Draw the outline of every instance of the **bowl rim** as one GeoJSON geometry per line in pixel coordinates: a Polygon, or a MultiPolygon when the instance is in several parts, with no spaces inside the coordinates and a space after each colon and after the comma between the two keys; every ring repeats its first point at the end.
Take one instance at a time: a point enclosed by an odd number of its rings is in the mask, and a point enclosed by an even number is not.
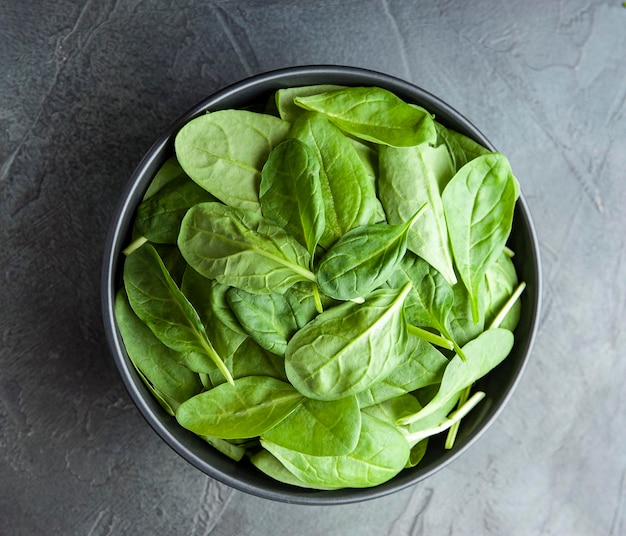
{"type": "Polygon", "coordinates": [[[101,278],[101,307],[108,349],[129,395],[146,421],[168,446],[203,473],[233,488],[255,496],[285,503],[316,505],[347,504],[379,498],[417,484],[449,465],[469,449],[497,419],[509,401],[520,382],[532,352],[539,327],[542,297],[542,273],[538,238],[527,202],[522,191],[517,203],[516,214],[528,232],[532,267],[536,280],[529,299],[533,307],[528,336],[524,341],[523,356],[497,405],[464,442],[445,452],[431,467],[410,474],[405,470],[385,484],[369,488],[350,488],[333,491],[315,491],[288,486],[272,481],[270,486],[261,486],[215,467],[180,442],[180,433],[167,427],[157,415],[162,410],[153,398],[146,398],[147,391],[128,358],[115,321],[114,310],[115,294],[118,288],[119,265],[123,247],[137,204],[137,196],[144,191],[150,178],[144,171],[157,165],[179,129],[192,118],[211,109],[219,109],[221,105],[239,95],[258,93],[260,85],[275,88],[290,86],[289,80],[300,80],[299,85],[320,84],[323,79],[341,77],[346,85],[368,85],[393,86],[396,93],[418,96],[422,107],[438,109],[444,123],[448,117],[462,124],[469,134],[492,151],[496,150],[489,140],[462,114],[433,94],[412,83],[389,74],[359,67],[322,64],[280,68],[245,78],[209,95],[176,119],[164,133],[159,136],[142,158],[122,191],[110,222],[104,248],[101,278]],[[303,78],[312,80],[302,84],[303,78]]]}

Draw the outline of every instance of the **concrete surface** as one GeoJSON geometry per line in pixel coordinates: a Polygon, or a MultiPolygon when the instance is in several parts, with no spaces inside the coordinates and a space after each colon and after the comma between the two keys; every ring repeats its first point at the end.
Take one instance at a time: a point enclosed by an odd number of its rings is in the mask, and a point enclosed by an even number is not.
{"type": "Polygon", "coordinates": [[[305,535],[617,535],[626,534],[626,359],[624,355],[626,290],[626,7],[613,0],[448,1],[370,0],[322,1],[60,0],[56,2],[4,0],[0,10],[0,535],[305,535]],[[543,320],[533,357],[516,394],[495,425],[462,458],[422,484],[376,501],[337,507],[312,507],[277,504],[235,491],[202,475],[162,443],[134,408],[108,356],[100,316],[99,283],[103,243],[112,210],[130,174],[159,132],[197,101],[229,83],[273,68],[316,63],[362,66],[400,76],[440,96],[471,119],[511,161],[533,213],[541,243],[545,281],[543,320]]]}

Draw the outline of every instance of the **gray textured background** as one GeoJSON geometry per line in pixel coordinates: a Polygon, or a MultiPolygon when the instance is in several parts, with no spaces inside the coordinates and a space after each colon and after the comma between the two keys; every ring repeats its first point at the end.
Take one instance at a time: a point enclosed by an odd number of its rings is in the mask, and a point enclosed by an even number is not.
{"type": "Polygon", "coordinates": [[[4,535],[344,535],[492,534],[499,535],[626,535],[626,360],[623,349],[626,296],[626,10],[620,1],[551,0],[513,1],[257,1],[3,0],[0,7],[0,533],[4,535]],[[543,320],[534,354],[518,391],[495,425],[460,460],[418,486],[372,502],[338,507],[311,507],[276,504],[235,491],[200,474],[161,442],[132,405],[105,348],[100,311],[99,284],[102,249],[110,215],[129,176],[159,132],[197,101],[230,82],[270,69],[313,62],[361,66],[400,76],[440,96],[474,122],[511,161],[533,213],[541,243],[545,280],[543,320]]]}

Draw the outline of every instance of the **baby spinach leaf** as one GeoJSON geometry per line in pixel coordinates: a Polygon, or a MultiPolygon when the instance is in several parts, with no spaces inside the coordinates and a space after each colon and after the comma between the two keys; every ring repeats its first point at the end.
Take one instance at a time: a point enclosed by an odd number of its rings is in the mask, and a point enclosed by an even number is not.
{"type": "Polygon", "coordinates": [[[304,399],[301,405],[285,419],[262,435],[262,439],[268,440],[279,446],[313,456],[328,456],[348,454],[356,447],[360,435],[361,423],[361,415],[356,397],[352,396],[337,400],[327,401],[304,399]]]}
{"type": "Polygon", "coordinates": [[[182,223],[178,243],[180,250],[190,266],[204,276],[225,285],[240,288],[249,292],[260,293],[283,292],[299,281],[315,281],[315,275],[308,270],[310,257],[306,249],[280,227],[257,214],[217,203],[203,203],[194,206],[187,213],[182,223]]]}
{"type": "Polygon", "coordinates": [[[265,449],[261,450],[253,454],[250,458],[251,463],[265,474],[278,481],[295,486],[313,489],[323,490],[334,489],[321,485],[317,485],[313,483],[307,483],[297,477],[286,468],[275,456],[265,449]]]}
{"type": "Polygon", "coordinates": [[[155,194],[168,183],[173,180],[180,177],[186,177],[186,175],[180,166],[175,156],[168,158],[159,169],[150,183],[144,195],[143,200],[146,200],[155,194]]]}
{"type": "Polygon", "coordinates": [[[253,294],[232,287],[228,292],[227,297],[231,309],[245,330],[260,346],[277,355],[284,356],[288,341],[298,329],[298,325],[292,309],[284,295],[275,293],[267,294],[253,294]]]}
{"type": "Polygon", "coordinates": [[[312,259],[325,227],[324,202],[319,175],[320,165],[317,155],[311,147],[296,139],[288,139],[281,143],[271,152],[262,172],[259,197],[263,215],[275,222],[299,240],[306,247],[312,259]]]}
{"type": "Polygon", "coordinates": [[[248,438],[259,436],[277,424],[295,410],[304,398],[288,383],[267,376],[249,376],[235,380],[233,384],[225,383],[197,395],[180,405],[176,414],[177,421],[187,429],[197,434],[225,439],[248,438]]]}
{"type": "Polygon", "coordinates": [[[163,344],[143,322],[139,319],[130,306],[124,290],[120,289],[117,293],[115,299],[115,315],[117,324],[128,355],[134,367],[140,371],[143,378],[165,398],[173,411],[184,401],[199,393],[203,387],[197,374],[180,364],[181,358],[178,353],[163,344]]]}
{"type": "MultiPolygon", "coordinates": [[[[489,326],[508,299],[513,293],[518,285],[518,279],[515,267],[509,257],[503,252],[486,272],[485,277],[485,325],[489,326]]],[[[521,304],[517,300],[509,312],[508,312],[500,326],[513,332],[518,323],[521,313],[521,304]]]]}
{"type": "Polygon", "coordinates": [[[475,322],[479,320],[478,288],[482,281],[486,271],[502,252],[510,233],[515,205],[518,193],[517,181],[513,175],[507,158],[498,153],[491,153],[476,158],[461,168],[445,188],[442,198],[455,263],[461,279],[468,290],[472,308],[472,317],[475,322]]]}
{"type": "Polygon", "coordinates": [[[348,454],[336,456],[312,456],[281,447],[267,440],[261,440],[261,444],[281,462],[295,476],[309,485],[331,489],[338,489],[347,487],[358,488],[374,486],[390,480],[404,467],[409,455],[409,446],[402,433],[394,427],[367,414],[363,414],[360,437],[355,449],[348,454]]]}
{"type": "Polygon", "coordinates": [[[225,360],[232,356],[242,343],[247,339],[248,335],[238,321],[227,301],[227,293],[230,287],[221,284],[214,280],[209,280],[190,267],[187,267],[182,280],[181,289],[198,312],[209,338],[217,352],[225,360]]]}
{"type": "Polygon", "coordinates": [[[342,89],[345,86],[327,84],[325,85],[316,85],[295,87],[279,89],[275,94],[275,104],[280,117],[284,120],[293,123],[298,117],[304,113],[303,109],[295,104],[294,98],[301,97],[342,89]]]}
{"type": "Polygon", "coordinates": [[[216,200],[213,196],[186,177],[180,176],[170,181],[157,192],[139,205],[135,224],[137,232],[153,243],[170,244],[176,244],[177,237],[179,232],[180,224],[187,210],[192,206],[200,202],[216,200]]]}
{"type": "Polygon", "coordinates": [[[270,115],[241,110],[221,110],[200,116],[190,121],[180,129],[175,139],[175,149],[178,160],[184,171],[197,183],[224,203],[247,210],[259,211],[258,193],[262,167],[272,149],[285,138],[290,125],[285,121],[270,115]]]}
{"type": "Polygon", "coordinates": [[[440,183],[447,183],[455,173],[446,146],[432,147],[426,143],[416,147],[403,148],[387,147],[380,147],[380,172],[378,184],[378,191],[389,223],[395,224],[406,221],[422,206],[426,205],[418,226],[414,226],[408,233],[408,249],[424,259],[440,272],[450,284],[454,284],[456,280],[449,243],[448,232],[441,196],[440,183]]]}
{"type": "Polygon", "coordinates": [[[360,225],[373,222],[376,217],[378,203],[374,187],[360,158],[350,141],[321,114],[305,113],[293,125],[288,136],[302,141],[315,151],[321,164],[320,177],[324,206],[325,225],[323,234],[319,244],[326,249],[347,231],[360,225]]]}
{"type": "MultiPolygon", "coordinates": [[[[266,376],[278,379],[278,380],[287,381],[282,357],[267,351],[256,343],[252,338],[248,338],[241,344],[233,354],[224,360],[225,364],[231,372],[232,378],[237,379],[249,376],[266,376]]],[[[214,373],[211,376],[214,386],[221,385],[224,381],[223,377],[214,373]]]]}
{"type": "Polygon", "coordinates": [[[317,278],[319,289],[330,297],[340,300],[348,300],[365,296],[385,282],[400,263],[406,251],[407,241],[407,233],[416,220],[422,214],[421,210],[414,214],[407,222],[395,225],[383,223],[364,225],[347,232],[332,246],[322,258],[318,266],[317,278]]]}
{"type": "MultiPolygon", "coordinates": [[[[303,327],[317,316],[318,312],[314,297],[311,289],[312,285],[308,283],[304,283],[300,282],[295,284],[282,295],[284,297],[291,309],[291,313],[296,323],[298,329],[303,327]]],[[[322,310],[338,304],[333,299],[321,294],[320,298],[322,305],[322,310]]]]}
{"type": "Polygon", "coordinates": [[[196,372],[211,372],[216,366],[223,373],[227,380],[232,381],[228,370],[210,342],[203,325],[195,309],[173,281],[155,249],[151,245],[146,244],[127,257],[124,266],[123,278],[130,305],[138,316],[165,345],[180,353],[183,357],[183,364],[196,372]]]}
{"type": "Polygon", "coordinates": [[[240,461],[244,456],[246,452],[245,447],[235,445],[230,442],[226,440],[214,437],[208,436],[199,436],[217,450],[235,461],[240,461]]]}
{"type": "Polygon", "coordinates": [[[510,331],[500,328],[487,330],[462,348],[468,360],[464,361],[457,355],[450,361],[444,373],[439,390],[435,396],[422,410],[411,416],[400,419],[399,423],[407,425],[424,419],[451,402],[454,398],[458,399],[459,393],[467,387],[477,381],[503,361],[510,352],[513,345],[513,335],[510,331]]]}
{"type": "Polygon", "coordinates": [[[290,382],[306,397],[322,400],[334,400],[355,394],[370,387],[397,367],[404,357],[407,340],[406,325],[404,321],[403,304],[410,289],[410,284],[399,290],[378,290],[370,294],[364,304],[348,302],[324,311],[295,334],[288,343],[285,358],[285,369],[290,382]]]}
{"type": "Polygon", "coordinates": [[[358,393],[357,398],[361,408],[371,406],[430,385],[435,385],[441,382],[442,376],[449,361],[445,356],[430,344],[422,339],[415,337],[409,337],[407,343],[407,351],[401,363],[388,375],[374,384],[368,389],[358,393]]]}
{"type": "MultiPolygon", "coordinates": [[[[477,157],[483,155],[490,153],[488,149],[466,136],[446,127],[435,121],[435,125],[437,132],[437,144],[444,144],[447,148],[453,163],[454,169],[456,172],[467,163],[477,157]]],[[[442,191],[446,183],[440,183],[442,191]]]]}
{"type": "Polygon", "coordinates": [[[408,104],[388,90],[375,87],[355,87],[304,97],[295,97],[295,103],[305,109],[322,113],[342,130],[367,141],[394,146],[414,146],[426,142],[433,143],[436,139],[436,131],[432,116],[422,108],[408,104]]]}
{"type": "Polygon", "coordinates": [[[413,287],[405,303],[405,312],[408,322],[417,326],[431,327],[441,332],[445,337],[451,338],[448,328],[448,320],[454,299],[453,289],[447,282],[440,273],[424,260],[408,252],[399,266],[388,280],[387,285],[393,288],[404,285],[408,281],[412,282],[413,287]]]}
{"type": "Polygon", "coordinates": [[[454,299],[449,317],[449,328],[451,337],[458,345],[462,347],[468,342],[475,338],[485,330],[485,322],[484,315],[480,314],[484,309],[483,302],[486,296],[483,282],[479,288],[478,297],[479,301],[479,316],[478,321],[474,321],[472,313],[472,307],[470,295],[463,283],[460,281],[452,287],[454,299]]]}

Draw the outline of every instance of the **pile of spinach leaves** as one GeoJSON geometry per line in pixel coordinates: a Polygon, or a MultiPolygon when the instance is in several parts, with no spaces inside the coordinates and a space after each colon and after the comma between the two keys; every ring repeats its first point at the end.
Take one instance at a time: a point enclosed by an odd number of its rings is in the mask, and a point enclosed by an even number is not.
{"type": "Polygon", "coordinates": [[[485,395],[471,386],[508,356],[520,313],[519,295],[522,290],[506,244],[520,188],[505,157],[438,123],[429,112],[377,87],[310,86],[277,90],[269,114],[242,110],[215,111],[190,120],[175,137],[175,153],[157,173],[137,210],[132,242],[125,251],[123,286],[116,295],[115,315],[129,358],[155,398],[183,426],[232,459],[249,458],[257,468],[281,482],[316,489],[376,486],[422,460],[430,436],[448,431],[447,447],[451,447],[460,421],[485,395]]]}

